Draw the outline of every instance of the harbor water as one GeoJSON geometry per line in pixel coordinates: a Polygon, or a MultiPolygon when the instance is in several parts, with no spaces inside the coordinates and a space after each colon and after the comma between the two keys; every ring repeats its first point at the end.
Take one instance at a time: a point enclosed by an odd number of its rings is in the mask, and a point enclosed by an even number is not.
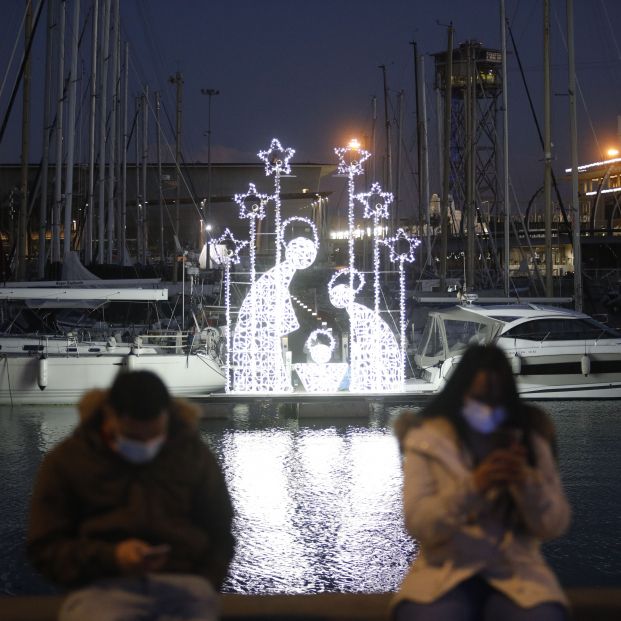
{"type": "MultiPolygon", "coordinates": [[[[396,410],[376,410],[366,417],[294,419],[283,417],[268,409],[250,411],[238,405],[228,419],[206,419],[201,422],[202,435],[216,453],[225,473],[236,509],[235,532],[237,539],[236,555],[225,588],[226,592],[261,593],[376,592],[395,590],[416,553],[416,543],[408,537],[402,525],[400,460],[391,425],[396,410]]],[[[572,526],[566,536],[545,545],[546,556],[566,586],[621,586],[621,452],[618,445],[621,435],[621,408],[618,402],[577,401],[541,404],[552,414],[557,427],[561,473],[573,510],[572,526]]],[[[0,594],[39,594],[55,592],[29,566],[23,551],[29,499],[36,470],[44,453],[69,433],[77,421],[74,408],[28,408],[0,409],[0,476],[2,495],[0,506],[0,594]]]]}

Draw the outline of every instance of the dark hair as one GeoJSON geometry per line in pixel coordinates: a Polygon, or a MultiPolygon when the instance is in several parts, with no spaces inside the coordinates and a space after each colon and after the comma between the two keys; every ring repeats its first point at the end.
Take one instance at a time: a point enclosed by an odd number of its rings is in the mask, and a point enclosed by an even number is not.
{"type": "Polygon", "coordinates": [[[108,401],[120,417],[126,416],[138,420],[152,420],[158,417],[164,409],[168,408],[171,402],[171,397],[165,385],[157,375],[149,371],[134,371],[120,373],[116,378],[109,391],[108,401]]]}
{"type": "Polygon", "coordinates": [[[461,413],[464,397],[472,385],[476,375],[481,371],[490,372],[499,385],[497,391],[501,398],[499,405],[506,407],[507,417],[501,427],[516,429],[520,431],[528,453],[529,463],[534,464],[534,454],[531,438],[531,417],[520,399],[511,366],[504,351],[495,345],[472,345],[466,349],[458,364],[447,380],[445,386],[421,412],[419,417],[426,418],[441,416],[447,418],[453,426],[461,443],[466,449],[470,449],[469,442],[468,426],[461,413]]]}

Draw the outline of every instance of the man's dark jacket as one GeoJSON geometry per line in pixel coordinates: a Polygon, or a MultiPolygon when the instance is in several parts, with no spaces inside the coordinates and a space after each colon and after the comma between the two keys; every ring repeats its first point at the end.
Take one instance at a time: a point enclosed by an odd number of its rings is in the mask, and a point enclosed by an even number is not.
{"type": "Polygon", "coordinates": [[[163,572],[200,574],[209,579],[216,589],[221,586],[233,555],[234,541],[231,531],[233,511],[223,475],[213,455],[201,439],[197,427],[197,410],[189,403],[179,400],[173,401],[167,440],[153,461],[142,465],[130,464],[107,445],[101,433],[102,406],[107,396],[105,391],[96,390],[86,394],[79,407],[81,421],[74,432],[46,455],[39,470],[33,493],[27,545],[28,556],[35,567],[52,582],[68,587],[82,586],[97,579],[121,575],[115,561],[114,549],[117,543],[129,538],[139,538],[153,545],[170,544],[171,550],[163,572]]]}

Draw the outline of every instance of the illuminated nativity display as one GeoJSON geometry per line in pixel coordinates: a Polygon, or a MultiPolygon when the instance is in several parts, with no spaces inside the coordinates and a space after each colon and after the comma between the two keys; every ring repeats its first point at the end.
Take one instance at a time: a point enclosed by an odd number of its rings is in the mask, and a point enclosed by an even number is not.
{"type": "Polygon", "coordinates": [[[226,318],[226,390],[230,393],[275,394],[295,391],[291,375],[296,372],[304,391],[314,393],[330,393],[342,390],[358,393],[400,392],[404,389],[406,356],[405,276],[404,265],[413,261],[419,241],[399,228],[393,237],[380,237],[377,233],[380,222],[388,218],[393,196],[374,182],[369,192],[355,194],[355,178],[364,172],[363,164],[371,155],[354,140],[347,147],[335,149],[339,162],[337,171],[348,179],[348,267],[336,270],[325,286],[331,305],[347,314],[348,329],[339,337],[348,341],[347,359],[335,360],[336,340],[331,328],[314,329],[306,336],[304,350],[310,360],[289,364],[283,344],[288,336],[300,329],[290,290],[291,281],[295,274],[310,267],[317,259],[320,242],[316,226],[310,219],[296,216],[282,220],[281,177],[291,173],[290,161],[295,152],[290,148],[283,148],[277,139],[273,139],[268,149],[257,154],[265,165],[265,176],[273,176],[273,193],[269,195],[258,192],[254,183],[249,184],[247,192],[235,195],[234,199],[239,208],[239,218],[248,222],[248,240],[237,240],[228,228],[212,243],[224,270],[226,318]],[[354,248],[356,204],[363,205],[362,217],[373,222],[373,308],[360,303],[359,296],[366,283],[365,275],[357,268],[354,248]],[[390,260],[399,270],[399,331],[394,331],[384,318],[380,304],[380,245],[387,246],[390,260]],[[275,248],[273,266],[258,276],[256,264],[258,222],[268,217],[268,211],[273,213],[275,248]],[[249,285],[234,320],[231,308],[231,268],[242,260],[240,252],[248,247],[249,285]],[[310,234],[299,235],[300,227],[310,234]]]}

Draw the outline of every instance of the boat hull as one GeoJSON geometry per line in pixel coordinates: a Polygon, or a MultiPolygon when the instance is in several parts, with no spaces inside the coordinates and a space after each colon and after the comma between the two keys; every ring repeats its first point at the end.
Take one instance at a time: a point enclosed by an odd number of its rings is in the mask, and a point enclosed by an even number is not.
{"type": "Polygon", "coordinates": [[[0,404],[21,405],[51,404],[66,405],[77,403],[85,391],[95,388],[108,388],[118,373],[127,370],[147,370],[156,373],[164,382],[174,396],[187,397],[202,395],[224,388],[225,378],[218,364],[208,356],[200,354],[170,354],[124,355],[104,353],[96,356],[50,356],[46,358],[46,387],[41,389],[40,357],[36,356],[7,355],[0,358],[0,404]]]}

